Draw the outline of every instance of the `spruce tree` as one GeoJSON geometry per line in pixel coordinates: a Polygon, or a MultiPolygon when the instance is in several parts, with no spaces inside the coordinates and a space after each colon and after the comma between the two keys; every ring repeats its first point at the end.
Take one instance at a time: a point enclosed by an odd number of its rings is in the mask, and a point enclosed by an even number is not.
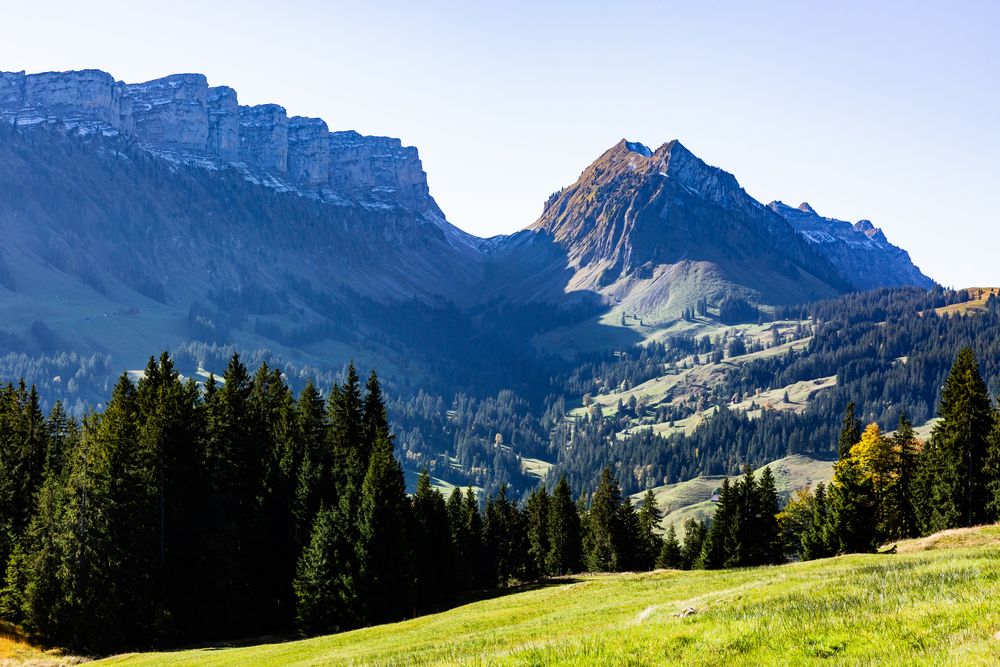
{"type": "Polygon", "coordinates": [[[665,536],[662,541],[662,545],[655,564],[655,568],[672,569],[683,569],[683,556],[681,544],[679,543],[674,525],[670,525],[667,530],[665,536]]]}
{"type": "Polygon", "coordinates": [[[365,621],[375,624],[400,617],[411,610],[412,591],[410,586],[412,565],[406,530],[410,514],[402,468],[392,452],[392,444],[384,435],[375,442],[362,487],[358,518],[358,540],[357,547],[360,581],[360,600],[363,606],[365,621]]]}
{"type": "Polygon", "coordinates": [[[784,561],[783,546],[777,516],[779,509],[779,498],[776,488],[774,477],[769,467],[765,467],[760,475],[755,496],[756,503],[755,520],[755,526],[752,537],[754,545],[752,563],[756,565],[767,564],[778,564],[784,561]]]}
{"type": "Polygon", "coordinates": [[[876,502],[871,478],[864,474],[857,459],[849,456],[837,462],[833,481],[829,490],[829,527],[830,543],[838,553],[873,552],[877,545],[876,502]]]}
{"type": "Polygon", "coordinates": [[[704,521],[698,521],[694,519],[688,519],[685,523],[685,531],[682,549],[682,569],[689,570],[700,566],[704,545],[708,531],[708,527],[704,521]]]}
{"type": "Polygon", "coordinates": [[[605,467],[602,471],[599,485],[595,491],[589,509],[585,529],[586,566],[588,570],[598,572],[612,572],[624,569],[626,560],[625,529],[622,519],[622,502],[620,488],[609,467],[605,467]]]}
{"type": "Polygon", "coordinates": [[[644,496],[642,505],[638,513],[638,519],[637,568],[641,570],[650,570],[656,567],[657,560],[663,548],[663,540],[658,533],[662,515],[657,505],[655,495],[649,488],[644,496]]]}
{"type": "Polygon", "coordinates": [[[988,437],[993,425],[993,416],[985,383],[982,378],[974,354],[969,347],[961,350],[946,380],[938,413],[940,420],[933,429],[930,441],[923,454],[921,464],[925,469],[928,496],[925,500],[928,506],[927,519],[924,529],[929,532],[961,526],[970,526],[987,520],[991,515],[991,497],[988,477],[988,437]]]}
{"type": "Polygon", "coordinates": [[[820,481],[816,488],[813,498],[810,520],[802,536],[801,543],[801,552],[803,560],[809,560],[833,556],[837,548],[831,544],[830,539],[831,534],[829,509],[827,498],[826,485],[820,481]]]}
{"type": "Polygon", "coordinates": [[[332,511],[323,508],[314,518],[311,537],[298,562],[293,586],[296,600],[295,615],[297,627],[302,634],[307,635],[333,632],[351,625],[344,612],[344,601],[340,596],[342,588],[339,579],[341,575],[336,558],[342,546],[339,542],[332,511]]]}
{"type": "Polygon", "coordinates": [[[444,598],[452,592],[454,572],[454,558],[448,512],[444,499],[440,492],[431,487],[429,474],[425,467],[418,477],[416,491],[412,499],[412,525],[410,529],[410,542],[412,549],[416,607],[424,608],[444,598]]]}
{"type": "Polygon", "coordinates": [[[580,518],[576,507],[572,500],[570,487],[565,477],[561,477],[554,489],[549,504],[549,523],[548,527],[549,549],[546,559],[546,570],[550,576],[559,576],[579,571],[581,567],[582,554],[580,518]]]}
{"type": "Polygon", "coordinates": [[[919,450],[912,426],[905,413],[900,413],[897,431],[893,437],[897,468],[895,472],[896,480],[893,489],[896,514],[894,518],[891,534],[894,538],[910,538],[919,535],[919,524],[917,510],[917,479],[919,450]]]}
{"type": "Polygon", "coordinates": [[[852,401],[848,403],[842,422],[842,426],[840,436],[838,442],[838,455],[840,459],[846,458],[850,453],[852,447],[860,440],[861,432],[861,423],[855,416],[856,404],[852,401]]]}
{"type": "Polygon", "coordinates": [[[737,493],[727,477],[722,484],[718,501],[705,537],[697,566],[706,569],[716,569],[724,567],[731,556],[729,549],[733,539],[731,536],[735,527],[738,497],[737,493]]]}
{"type": "Polygon", "coordinates": [[[544,576],[547,572],[546,560],[550,550],[549,527],[550,498],[544,486],[539,486],[529,494],[526,504],[525,511],[527,526],[529,557],[528,562],[528,577],[534,577],[544,576]]]}

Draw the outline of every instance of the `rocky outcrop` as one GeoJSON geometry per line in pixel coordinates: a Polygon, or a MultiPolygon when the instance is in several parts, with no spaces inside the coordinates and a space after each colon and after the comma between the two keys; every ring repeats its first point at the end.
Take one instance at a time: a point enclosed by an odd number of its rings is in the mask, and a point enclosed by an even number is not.
{"type": "Polygon", "coordinates": [[[59,121],[69,125],[78,126],[84,123],[95,123],[117,131],[131,131],[131,107],[124,89],[124,84],[117,82],[107,73],[97,70],[82,70],[70,72],[50,72],[26,75],[22,72],[15,73],[9,72],[0,73],[0,114],[10,122],[20,125],[29,125],[45,121],[59,121]]]}
{"type": "Polygon", "coordinates": [[[398,138],[364,136],[351,130],[331,133],[323,119],[297,116],[289,119],[284,108],[275,104],[239,106],[236,91],[226,86],[211,87],[203,74],[176,74],[141,83],[125,84],[98,70],[33,74],[0,71],[0,120],[24,126],[42,122],[59,122],[82,131],[91,129],[130,136],[146,149],[171,160],[203,166],[236,165],[257,182],[326,199],[379,207],[398,207],[429,215],[439,223],[445,218],[429,193],[426,177],[416,148],[403,146],[398,138]]]}
{"type": "Polygon", "coordinates": [[[275,104],[265,104],[254,106],[239,106],[240,144],[239,159],[252,168],[274,175],[284,175],[287,170],[288,146],[288,118],[284,108],[275,104]]]}
{"type": "Polygon", "coordinates": [[[327,124],[320,118],[297,117],[289,118],[287,131],[288,153],[287,162],[289,178],[294,182],[310,187],[325,185],[330,179],[330,161],[329,132],[327,124]]]}
{"type": "Polygon", "coordinates": [[[158,148],[183,150],[198,153],[206,153],[208,147],[209,133],[209,118],[207,105],[208,93],[207,79],[202,74],[177,74],[143,83],[126,85],[126,90],[132,101],[132,112],[135,133],[138,138],[158,148]]]}
{"type": "Polygon", "coordinates": [[[208,137],[208,152],[224,161],[235,161],[239,159],[240,140],[239,129],[239,109],[236,91],[226,86],[209,87],[207,99],[209,132],[208,137]]]}
{"type": "Polygon", "coordinates": [[[793,228],[846,276],[855,289],[863,290],[886,286],[915,286],[929,288],[935,286],[935,282],[922,273],[914,264],[906,251],[890,243],[884,233],[867,219],[854,223],[821,216],[806,202],[794,208],[779,201],[772,201],[767,207],[782,216],[793,228]]]}
{"type": "Polygon", "coordinates": [[[399,139],[386,137],[364,136],[352,131],[332,132],[329,137],[330,157],[330,187],[339,194],[352,198],[374,203],[383,203],[394,201],[412,210],[440,212],[430,195],[425,173],[416,148],[403,146],[399,139]]]}

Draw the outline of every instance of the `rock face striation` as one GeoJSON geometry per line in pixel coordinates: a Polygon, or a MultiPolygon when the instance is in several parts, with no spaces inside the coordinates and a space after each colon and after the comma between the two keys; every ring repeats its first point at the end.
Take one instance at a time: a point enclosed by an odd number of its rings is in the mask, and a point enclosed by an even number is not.
{"type": "Polygon", "coordinates": [[[930,288],[936,283],[924,274],[913,264],[908,252],[890,243],[883,232],[868,220],[861,220],[854,223],[821,216],[806,202],[795,209],[779,201],[773,201],[767,207],[782,216],[790,225],[848,278],[855,289],[863,290],[886,286],[914,286],[930,288]]]}
{"type": "Polygon", "coordinates": [[[288,117],[285,108],[275,104],[239,106],[236,91],[226,86],[210,86],[203,74],[176,74],[142,83],[126,84],[99,70],[36,73],[0,72],[0,122],[22,127],[41,123],[60,124],[82,133],[121,135],[170,160],[200,165],[235,166],[256,182],[333,201],[380,207],[397,207],[432,216],[454,238],[464,237],[447,223],[430,194],[416,147],[404,147],[399,139],[365,136],[353,131],[330,132],[327,123],[320,118],[288,117]]]}

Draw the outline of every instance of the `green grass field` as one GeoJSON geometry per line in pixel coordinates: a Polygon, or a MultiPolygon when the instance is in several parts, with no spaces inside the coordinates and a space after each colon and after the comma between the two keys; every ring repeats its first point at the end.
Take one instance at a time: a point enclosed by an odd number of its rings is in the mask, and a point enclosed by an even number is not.
{"type": "Polygon", "coordinates": [[[449,611],[394,624],[307,640],[250,647],[117,656],[95,664],[143,666],[150,665],[706,665],[997,665],[1000,659],[1000,525],[903,542],[895,555],[857,555],[774,567],[712,572],[657,572],[645,574],[590,575],[463,606],[449,611]]]}

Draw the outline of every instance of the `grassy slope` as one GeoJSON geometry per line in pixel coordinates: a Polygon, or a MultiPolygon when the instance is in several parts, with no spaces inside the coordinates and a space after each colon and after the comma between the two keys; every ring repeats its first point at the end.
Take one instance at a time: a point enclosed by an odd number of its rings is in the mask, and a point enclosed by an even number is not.
{"type": "Polygon", "coordinates": [[[1000,607],[995,602],[1000,594],[1000,526],[954,532],[940,539],[902,544],[898,555],[858,555],[775,567],[715,572],[657,572],[645,574],[594,575],[468,605],[446,612],[398,623],[302,641],[244,648],[119,656],[97,664],[122,665],[323,665],[328,664],[597,665],[712,665],[812,664],[987,665],[1000,663],[1000,607]],[[697,613],[679,616],[689,606],[697,613]]]}

